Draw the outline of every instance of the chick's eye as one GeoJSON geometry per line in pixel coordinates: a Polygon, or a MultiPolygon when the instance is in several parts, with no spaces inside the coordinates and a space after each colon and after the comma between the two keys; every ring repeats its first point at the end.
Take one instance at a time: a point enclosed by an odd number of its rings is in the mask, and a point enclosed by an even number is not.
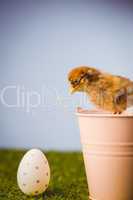
{"type": "Polygon", "coordinates": [[[71,83],[75,85],[79,83],[79,80],[75,80],[71,81],[71,83]]]}
{"type": "Polygon", "coordinates": [[[74,83],[76,84],[80,81],[77,80],[75,80],[74,83]]]}

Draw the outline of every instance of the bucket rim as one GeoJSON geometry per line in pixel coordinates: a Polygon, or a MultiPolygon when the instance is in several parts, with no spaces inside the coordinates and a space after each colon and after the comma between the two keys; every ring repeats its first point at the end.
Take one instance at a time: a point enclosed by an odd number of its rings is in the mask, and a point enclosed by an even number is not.
{"type": "Polygon", "coordinates": [[[78,107],[76,110],[76,112],[75,112],[77,116],[82,117],[96,117],[100,118],[104,117],[105,119],[105,117],[112,118],[133,118],[133,113],[125,114],[127,113],[119,114],[115,114],[107,112],[100,111],[96,110],[86,110],[78,107]]]}

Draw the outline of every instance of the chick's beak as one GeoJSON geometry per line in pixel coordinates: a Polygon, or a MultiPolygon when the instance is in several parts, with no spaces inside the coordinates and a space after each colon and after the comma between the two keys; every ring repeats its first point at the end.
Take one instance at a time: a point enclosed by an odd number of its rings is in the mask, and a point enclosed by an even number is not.
{"type": "Polygon", "coordinates": [[[73,88],[70,84],[69,90],[70,94],[73,94],[75,92],[75,88],[73,88]]]}

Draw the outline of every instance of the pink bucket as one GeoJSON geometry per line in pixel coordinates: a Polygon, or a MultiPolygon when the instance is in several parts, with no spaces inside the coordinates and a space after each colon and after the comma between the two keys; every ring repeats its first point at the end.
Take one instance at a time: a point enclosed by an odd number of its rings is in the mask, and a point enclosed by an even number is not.
{"type": "Polygon", "coordinates": [[[86,171],[89,188],[89,194],[90,194],[89,198],[92,200],[133,200],[133,115],[115,115],[107,113],[100,113],[92,111],[87,112],[85,111],[77,111],[77,114],[79,121],[81,140],[86,171]]]}

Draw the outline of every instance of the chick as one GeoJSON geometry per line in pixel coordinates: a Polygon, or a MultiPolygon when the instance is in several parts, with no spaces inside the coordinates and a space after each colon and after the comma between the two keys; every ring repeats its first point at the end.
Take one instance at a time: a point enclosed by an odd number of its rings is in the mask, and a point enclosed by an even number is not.
{"type": "Polygon", "coordinates": [[[119,114],[125,110],[130,106],[133,106],[133,82],[126,78],[121,76],[117,76],[106,73],[104,73],[92,67],[82,66],[81,66],[71,70],[68,75],[68,79],[70,83],[70,87],[71,93],[78,92],[83,92],[87,93],[90,98],[91,102],[92,102],[101,109],[115,113],[113,114],[119,113],[119,114]],[[129,105],[128,101],[129,97],[131,102],[129,105]]]}

